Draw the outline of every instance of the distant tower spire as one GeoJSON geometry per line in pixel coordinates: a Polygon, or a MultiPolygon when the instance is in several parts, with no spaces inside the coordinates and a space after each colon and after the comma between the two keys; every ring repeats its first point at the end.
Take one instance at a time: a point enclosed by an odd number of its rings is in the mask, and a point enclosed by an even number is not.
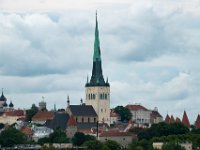
{"type": "Polygon", "coordinates": [[[67,97],[67,106],[69,107],[70,106],[70,102],[69,95],[67,97]]]}
{"type": "Polygon", "coordinates": [[[89,81],[86,85],[86,87],[91,86],[109,86],[109,84],[106,84],[103,76],[102,70],[101,53],[100,47],[99,32],[98,25],[97,12],[96,10],[95,23],[96,21],[95,30],[95,36],[94,45],[93,60],[92,77],[91,76],[90,83],[89,81]]]}

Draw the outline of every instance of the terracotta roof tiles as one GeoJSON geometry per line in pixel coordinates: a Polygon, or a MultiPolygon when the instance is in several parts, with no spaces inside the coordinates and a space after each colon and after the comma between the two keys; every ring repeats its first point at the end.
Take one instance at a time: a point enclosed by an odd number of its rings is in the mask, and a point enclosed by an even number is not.
{"type": "Polygon", "coordinates": [[[134,105],[127,105],[126,108],[128,108],[130,110],[136,111],[141,110],[148,111],[148,109],[141,105],[136,104],[134,105]]]}
{"type": "Polygon", "coordinates": [[[40,111],[34,115],[32,119],[34,121],[44,121],[53,119],[54,115],[54,113],[52,112],[44,112],[40,111]]]}

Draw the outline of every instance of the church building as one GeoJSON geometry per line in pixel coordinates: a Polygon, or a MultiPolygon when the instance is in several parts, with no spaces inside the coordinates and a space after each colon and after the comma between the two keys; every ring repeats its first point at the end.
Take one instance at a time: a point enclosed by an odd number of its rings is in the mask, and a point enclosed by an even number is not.
{"type": "Polygon", "coordinates": [[[102,68],[101,53],[100,46],[99,33],[98,26],[97,13],[96,15],[96,19],[95,36],[94,47],[93,62],[92,75],[90,79],[91,80],[87,79],[87,82],[85,86],[86,101],[86,105],[92,105],[98,116],[98,122],[101,123],[108,123],[106,124],[110,125],[110,85],[107,78],[106,82],[103,77],[102,68]]]}

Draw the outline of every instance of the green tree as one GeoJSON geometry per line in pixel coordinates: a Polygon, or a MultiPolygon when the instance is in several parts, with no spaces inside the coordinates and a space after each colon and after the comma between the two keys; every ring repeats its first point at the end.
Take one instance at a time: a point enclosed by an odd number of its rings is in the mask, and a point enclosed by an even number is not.
{"type": "Polygon", "coordinates": [[[76,132],[72,138],[72,141],[73,145],[80,146],[85,142],[85,137],[84,133],[78,132],[76,132]]]}
{"type": "Polygon", "coordinates": [[[138,133],[138,137],[140,140],[143,139],[150,139],[154,137],[158,137],[172,135],[184,134],[189,133],[189,129],[181,123],[165,124],[167,123],[162,122],[161,123],[155,124],[152,125],[149,129],[143,130],[142,131],[138,133]]]}
{"type": "Polygon", "coordinates": [[[69,141],[69,137],[68,139],[65,133],[61,128],[58,128],[55,130],[54,131],[51,135],[50,133],[49,139],[51,143],[68,143],[69,141]]]}
{"type": "Polygon", "coordinates": [[[91,140],[93,141],[87,141],[82,145],[85,146],[87,150],[105,150],[102,148],[106,147],[102,144],[104,143],[100,143],[102,142],[95,140],[91,140]]]}
{"type": "Polygon", "coordinates": [[[168,142],[170,143],[166,143],[162,146],[162,150],[185,150],[185,148],[180,146],[180,145],[174,142],[168,142]]]}
{"type": "Polygon", "coordinates": [[[59,128],[57,128],[53,133],[48,136],[50,137],[45,137],[38,140],[38,144],[42,144],[41,145],[45,143],[69,143],[69,138],[68,138],[63,130],[59,128]]]}
{"type": "Polygon", "coordinates": [[[132,115],[129,109],[125,107],[121,106],[118,106],[114,108],[114,111],[120,115],[121,119],[121,121],[129,121],[132,117],[132,115]]]}
{"type": "Polygon", "coordinates": [[[121,145],[115,141],[111,140],[106,140],[108,141],[104,142],[104,146],[105,145],[111,150],[120,150],[121,149],[121,145]]]}
{"type": "Polygon", "coordinates": [[[38,112],[38,107],[34,104],[32,104],[31,108],[27,110],[26,111],[26,121],[32,121],[32,117],[38,112]]]}
{"type": "Polygon", "coordinates": [[[26,138],[24,134],[12,127],[9,127],[3,131],[2,132],[0,135],[0,142],[2,147],[11,147],[16,144],[22,144],[26,142],[26,138]]]}

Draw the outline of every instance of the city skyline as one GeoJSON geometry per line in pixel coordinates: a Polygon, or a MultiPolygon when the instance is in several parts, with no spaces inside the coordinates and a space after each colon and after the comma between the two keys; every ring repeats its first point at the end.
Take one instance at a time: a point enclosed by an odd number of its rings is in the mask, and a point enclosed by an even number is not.
{"type": "Polygon", "coordinates": [[[12,100],[16,108],[30,108],[32,103],[38,104],[44,95],[49,110],[56,104],[57,108],[65,108],[68,94],[72,104],[79,104],[82,97],[85,101],[85,91],[84,87],[87,80],[87,76],[91,77],[92,71],[92,60],[94,40],[95,18],[95,10],[98,9],[98,14],[100,38],[102,57],[102,63],[104,78],[108,77],[111,87],[111,107],[118,105],[125,105],[131,103],[140,103],[151,110],[157,106],[164,118],[167,113],[182,117],[183,111],[186,110],[190,119],[191,123],[193,123],[199,111],[198,107],[200,103],[199,99],[200,79],[199,67],[200,45],[198,42],[200,35],[199,21],[200,3],[196,1],[191,1],[188,6],[187,1],[178,2],[164,1],[166,7],[154,1],[148,2],[144,0],[140,2],[132,2],[128,0],[123,3],[119,1],[99,2],[86,1],[87,4],[80,2],[80,5],[75,5],[75,2],[69,1],[66,3],[54,5],[54,1],[31,1],[30,4],[24,2],[24,0],[18,0],[19,4],[24,4],[24,6],[15,4],[15,2],[0,0],[0,9],[2,10],[0,14],[0,51],[2,59],[0,61],[0,84],[8,101],[12,100]],[[31,9],[27,8],[32,4],[31,9]]]}

